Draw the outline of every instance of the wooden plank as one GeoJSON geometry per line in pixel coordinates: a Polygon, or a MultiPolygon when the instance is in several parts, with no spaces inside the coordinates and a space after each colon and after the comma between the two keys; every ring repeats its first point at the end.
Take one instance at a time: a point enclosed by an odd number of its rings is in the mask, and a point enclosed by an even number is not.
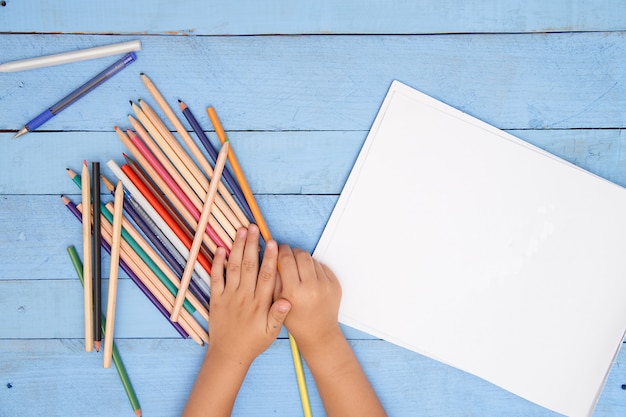
{"type": "MultiPolygon", "coordinates": [[[[230,139],[254,192],[258,194],[309,194],[336,195],[340,193],[368,131],[334,131],[254,132],[230,132],[230,139]]],[[[0,166],[7,168],[0,177],[0,194],[76,194],[78,190],[66,174],[66,167],[79,172],[82,161],[101,160],[103,174],[111,179],[115,178],[104,164],[110,159],[123,164],[122,152],[126,151],[114,132],[43,132],[12,140],[9,133],[0,133],[0,166]]],[[[512,134],[604,178],[626,187],[626,148],[625,137],[621,129],[574,129],[570,130],[507,130],[512,134]]],[[[213,132],[207,132],[211,139],[217,141],[213,132]]]]}
{"type": "MultiPolygon", "coordinates": [[[[114,369],[102,369],[99,353],[84,353],[80,339],[28,340],[0,340],[0,367],[3,371],[0,393],[0,415],[88,415],[92,416],[133,415],[114,369]]],[[[486,417],[508,415],[518,415],[544,417],[556,415],[477,378],[388,343],[376,340],[360,340],[351,344],[389,414],[395,416],[457,416],[478,415],[486,417]]],[[[153,339],[117,339],[117,343],[145,415],[158,416],[180,415],[205,350],[189,341],[153,339]]],[[[279,339],[253,365],[240,392],[233,416],[268,415],[291,416],[300,413],[299,399],[293,376],[293,366],[290,362],[288,341],[279,339]]],[[[621,384],[625,377],[626,352],[625,348],[618,357],[594,417],[622,415],[626,411],[621,384]]],[[[308,369],[306,373],[314,415],[324,415],[308,369]]]]}
{"type": "MultiPolygon", "coordinates": [[[[0,279],[53,279],[74,278],[75,274],[66,252],[68,245],[75,245],[78,249],[81,244],[81,231],[80,224],[64,205],[58,195],[12,195],[14,196],[0,196],[0,257],[2,264],[0,271],[0,279]],[[30,228],[31,224],[43,226],[30,228]]],[[[338,196],[294,196],[260,195],[257,201],[265,214],[266,219],[275,239],[312,252],[320,236],[338,196]]],[[[108,269],[108,255],[103,253],[103,275],[108,269]]],[[[77,196],[70,196],[76,203],[81,199],[77,196]]]]}
{"type": "MultiPolygon", "coordinates": [[[[48,122],[42,130],[71,131],[110,131],[116,123],[127,127],[128,101],[149,96],[137,74],[142,71],[149,75],[172,105],[182,98],[197,115],[205,129],[211,130],[204,108],[209,105],[215,106],[227,131],[367,131],[392,80],[397,79],[502,129],[621,128],[626,122],[624,84],[626,69],[626,32],[609,33],[578,33],[426,36],[363,36],[141,37],[145,46],[137,62],[48,122]]],[[[112,58],[22,72],[4,74],[0,79],[0,97],[6,104],[0,114],[0,130],[15,130],[110,63],[112,58]]],[[[95,43],[103,44],[128,39],[113,36],[95,37],[71,35],[0,35],[0,43],[13,45],[4,55],[8,59],[17,59],[47,51],[66,50],[95,43]]]]}
{"type": "Polygon", "coordinates": [[[385,2],[348,0],[340,3],[330,0],[320,0],[315,2],[274,0],[261,2],[249,1],[226,2],[214,1],[203,2],[201,6],[193,0],[154,3],[146,0],[130,2],[115,0],[99,4],[91,4],[77,0],[68,0],[61,2],[34,1],[24,2],[7,0],[0,10],[0,30],[7,32],[134,33],[201,35],[227,34],[232,35],[267,34],[360,33],[480,33],[624,30],[625,13],[621,2],[617,0],[586,2],[528,0],[524,2],[488,0],[475,0],[467,1],[443,0],[431,3],[406,1],[385,2]]]}
{"type": "MultiPolygon", "coordinates": [[[[82,310],[82,293],[78,279],[71,277],[64,279],[48,279],[0,280],[0,312],[4,321],[0,331],[0,339],[62,339],[81,338],[84,334],[82,310]]],[[[130,279],[120,275],[115,334],[116,338],[147,338],[180,339],[181,337],[141,292],[130,279]]],[[[370,335],[343,325],[345,335],[351,339],[375,339],[370,335]]],[[[103,278],[103,300],[107,299],[108,280],[103,278]]],[[[196,314],[199,323],[206,327],[206,322],[196,314]]],[[[282,331],[279,338],[287,339],[287,333],[282,331]]]]}

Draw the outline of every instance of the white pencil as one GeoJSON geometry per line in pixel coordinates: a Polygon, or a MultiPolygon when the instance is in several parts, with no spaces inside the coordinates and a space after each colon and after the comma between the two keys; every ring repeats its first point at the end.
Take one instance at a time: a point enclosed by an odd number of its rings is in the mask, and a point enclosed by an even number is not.
{"type": "Polygon", "coordinates": [[[137,40],[85,49],[26,59],[13,61],[0,64],[0,72],[13,72],[63,64],[85,60],[98,58],[141,50],[141,42],[137,40]]]}

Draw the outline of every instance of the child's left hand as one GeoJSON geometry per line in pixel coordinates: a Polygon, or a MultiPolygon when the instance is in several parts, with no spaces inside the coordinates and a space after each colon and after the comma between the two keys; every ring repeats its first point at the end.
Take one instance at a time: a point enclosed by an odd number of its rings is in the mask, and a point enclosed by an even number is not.
{"type": "Polygon", "coordinates": [[[233,361],[241,365],[249,366],[255,358],[267,349],[276,338],[291,306],[287,300],[283,299],[272,301],[277,278],[277,264],[278,250],[276,242],[272,240],[267,243],[262,262],[259,268],[259,228],[252,224],[248,229],[242,228],[237,231],[229,259],[225,268],[225,252],[221,247],[217,250],[212,264],[209,330],[210,339],[208,353],[217,355],[226,360],[233,361]],[[226,277],[223,276],[226,268],[226,277]]]}

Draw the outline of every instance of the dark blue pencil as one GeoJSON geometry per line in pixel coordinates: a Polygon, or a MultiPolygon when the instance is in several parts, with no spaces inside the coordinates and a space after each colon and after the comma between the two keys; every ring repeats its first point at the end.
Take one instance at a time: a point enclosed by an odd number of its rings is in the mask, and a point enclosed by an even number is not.
{"type": "MultiPolygon", "coordinates": [[[[200,140],[214,162],[217,160],[217,151],[210,142],[197,120],[186,104],[179,100],[178,100],[182,112],[185,117],[200,140]]],[[[241,189],[230,171],[229,172],[226,168],[223,173],[223,178],[230,188],[248,220],[250,221],[254,221],[254,217],[245,198],[241,189]]]]}

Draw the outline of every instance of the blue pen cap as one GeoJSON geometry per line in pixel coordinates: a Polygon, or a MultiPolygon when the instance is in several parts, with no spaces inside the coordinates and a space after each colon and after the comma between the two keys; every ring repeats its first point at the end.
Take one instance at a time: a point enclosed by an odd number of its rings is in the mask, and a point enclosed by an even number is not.
{"type": "Polygon", "coordinates": [[[136,60],[137,58],[136,54],[133,52],[129,52],[124,59],[123,63],[125,64],[123,65],[127,65],[136,60]]]}

